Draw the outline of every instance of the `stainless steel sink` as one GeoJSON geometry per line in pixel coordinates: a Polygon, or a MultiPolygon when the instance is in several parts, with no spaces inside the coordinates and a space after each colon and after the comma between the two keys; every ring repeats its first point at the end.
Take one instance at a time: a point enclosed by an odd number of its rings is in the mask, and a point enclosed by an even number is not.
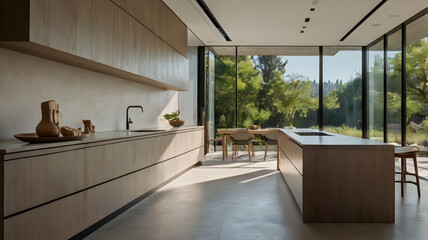
{"type": "Polygon", "coordinates": [[[302,136],[332,136],[332,135],[321,132],[293,132],[296,134],[302,136]]]}
{"type": "Polygon", "coordinates": [[[130,130],[127,132],[158,132],[167,131],[167,129],[142,129],[138,130],[130,130]]]}

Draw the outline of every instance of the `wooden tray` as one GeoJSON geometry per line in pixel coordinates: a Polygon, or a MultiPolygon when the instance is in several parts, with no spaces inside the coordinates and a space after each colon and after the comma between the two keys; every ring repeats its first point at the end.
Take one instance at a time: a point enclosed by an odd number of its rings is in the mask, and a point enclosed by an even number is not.
{"type": "Polygon", "coordinates": [[[86,134],[81,133],[83,134],[81,136],[61,137],[40,137],[35,133],[23,133],[19,134],[15,134],[14,137],[22,141],[32,143],[41,143],[56,142],[67,141],[80,140],[86,137],[86,134]]]}

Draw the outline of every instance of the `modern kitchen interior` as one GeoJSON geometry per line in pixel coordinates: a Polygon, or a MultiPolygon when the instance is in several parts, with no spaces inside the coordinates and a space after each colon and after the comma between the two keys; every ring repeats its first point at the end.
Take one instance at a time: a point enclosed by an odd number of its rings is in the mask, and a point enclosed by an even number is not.
{"type": "Polygon", "coordinates": [[[118,239],[173,240],[240,239],[427,239],[428,230],[428,2],[424,0],[306,0],[302,1],[280,0],[16,0],[0,0],[0,114],[1,203],[2,223],[0,227],[0,240],[118,239]]]}

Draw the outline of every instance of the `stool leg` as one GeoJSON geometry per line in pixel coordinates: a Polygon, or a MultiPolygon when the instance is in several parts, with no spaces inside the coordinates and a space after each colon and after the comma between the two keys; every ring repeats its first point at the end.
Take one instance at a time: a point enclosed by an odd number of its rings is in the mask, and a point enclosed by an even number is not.
{"type": "Polygon", "coordinates": [[[265,150],[264,161],[266,161],[267,154],[268,150],[268,144],[266,141],[266,146],[265,150]]]}
{"type": "Polygon", "coordinates": [[[404,170],[405,158],[402,157],[401,160],[401,196],[404,197],[403,191],[404,177],[404,170]]]}
{"type": "Polygon", "coordinates": [[[214,147],[214,152],[216,152],[216,148],[217,142],[215,141],[213,141],[214,147]]]}
{"type": "MultiPolygon", "coordinates": [[[[408,173],[407,172],[407,158],[403,158],[404,162],[403,166],[404,170],[404,173],[408,173]]],[[[405,174],[404,175],[404,181],[408,180],[407,179],[407,175],[405,174]]]]}
{"type": "Polygon", "coordinates": [[[417,162],[416,153],[415,156],[413,158],[414,164],[415,174],[417,186],[418,196],[419,197],[421,196],[420,191],[420,186],[419,182],[418,169],[417,162]]]}

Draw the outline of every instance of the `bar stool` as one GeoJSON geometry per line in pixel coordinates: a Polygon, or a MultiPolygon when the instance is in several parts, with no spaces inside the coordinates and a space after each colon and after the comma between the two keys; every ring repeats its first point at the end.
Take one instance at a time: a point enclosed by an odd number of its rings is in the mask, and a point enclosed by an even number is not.
{"type": "Polygon", "coordinates": [[[420,188],[418,172],[417,161],[416,154],[420,151],[419,147],[415,146],[407,146],[405,147],[396,147],[394,156],[401,159],[401,171],[394,173],[402,175],[401,176],[401,180],[395,181],[401,183],[401,194],[402,198],[404,195],[403,191],[403,187],[404,183],[408,183],[415,184],[417,187],[418,196],[420,197],[420,188]],[[415,171],[414,173],[411,173],[407,171],[407,167],[406,160],[408,158],[413,158],[414,167],[415,171]],[[407,181],[406,178],[407,174],[415,177],[416,178],[416,182],[411,181],[407,181]]]}

